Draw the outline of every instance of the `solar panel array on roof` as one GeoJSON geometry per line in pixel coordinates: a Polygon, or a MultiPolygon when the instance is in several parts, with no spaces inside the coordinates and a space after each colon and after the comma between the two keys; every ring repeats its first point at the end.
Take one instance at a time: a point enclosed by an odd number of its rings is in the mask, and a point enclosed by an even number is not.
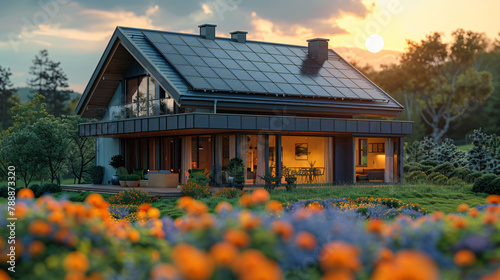
{"type": "Polygon", "coordinates": [[[307,58],[307,47],[289,46],[252,42],[240,43],[225,39],[208,40],[197,36],[145,31],[143,33],[150,42],[195,90],[268,94],[287,96],[296,96],[330,98],[341,98],[361,100],[384,101],[388,100],[383,93],[336,54],[330,50],[329,59],[321,65],[307,58]]]}

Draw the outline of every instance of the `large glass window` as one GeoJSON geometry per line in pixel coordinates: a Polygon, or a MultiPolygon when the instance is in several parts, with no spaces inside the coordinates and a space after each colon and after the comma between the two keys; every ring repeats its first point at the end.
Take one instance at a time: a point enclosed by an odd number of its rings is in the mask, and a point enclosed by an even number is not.
{"type": "Polygon", "coordinates": [[[212,156],[211,149],[212,151],[211,139],[211,135],[205,135],[203,136],[198,136],[192,137],[191,145],[192,147],[192,162],[191,167],[195,169],[204,169],[204,172],[210,172],[212,165],[212,156]]]}
{"type": "Polygon", "coordinates": [[[398,167],[397,158],[399,154],[399,143],[397,138],[355,138],[356,168],[356,182],[397,182],[397,173],[398,167]]]}
{"type": "Polygon", "coordinates": [[[126,94],[125,103],[125,109],[127,112],[126,118],[135,117],[150,116],[168,114],[173,114],[175,105],[174,101],[170,96],[158,83],[155,78],[147,75],[136,77],[126,79],[125,96],[126,94]]]}

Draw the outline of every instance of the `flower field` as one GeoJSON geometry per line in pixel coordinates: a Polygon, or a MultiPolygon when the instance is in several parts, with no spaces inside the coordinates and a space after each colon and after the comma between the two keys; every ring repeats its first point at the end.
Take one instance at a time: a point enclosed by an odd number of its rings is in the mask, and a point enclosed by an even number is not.
{"type": "Polygon", "coordinates": [[[1,264],[0,279],[250,279],[423,279],[500,279],[500,196],[490,195],[483,205],[471,209],[465,204],[459,206],[456,214],[429,213],[416,204],[406,204],[397,199],[385,198],[373,198],[309,200],[286,204],[271,200],[266,190],[258,190],[240,196],[240,207],[234,207],[226,202],[219,203],[214,214],[208,212],[207,204],[189,197],[180,198],[176,205],[186,213],[175,221],[168,217],[160,218],[160,211],[147,203],[133,206],[133,211],[125,207],[110,206],[99,194],[90,194],[83,204],[44,196],[35,201],[29,188],[18,192],[15,253],[16,259],[16,273],[6,273],[9,249],[7,221],[1,220],[1,264]],[[137,221],[132,223],[124,220],[133,212],[137,221]]]}

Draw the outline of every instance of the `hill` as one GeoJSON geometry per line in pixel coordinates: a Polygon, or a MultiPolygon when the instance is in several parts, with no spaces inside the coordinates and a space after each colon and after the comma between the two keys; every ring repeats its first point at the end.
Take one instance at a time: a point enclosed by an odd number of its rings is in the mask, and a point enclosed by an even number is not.
{"type": "MultiPolygon", "coordinates": [[[[21,103],[26,103],[30,100],[34,93],[33,93],[31,88],[25,87],[18,87],[20,88],[16,88],[16,92],[15,94],[20,97],[21,101],[21,103]]],[[[70,101],[75,99],[79,99],[81,96],[81,94],[76,92],[71,92],[67,93],[70,95],[70,101]]]]}

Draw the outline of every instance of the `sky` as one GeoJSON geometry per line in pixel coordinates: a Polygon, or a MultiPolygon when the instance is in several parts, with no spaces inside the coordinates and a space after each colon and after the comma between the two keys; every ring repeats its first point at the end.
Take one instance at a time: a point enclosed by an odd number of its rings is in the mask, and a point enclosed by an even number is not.
{"type": "Polygon", "coordinates": [[[122,0],[118,1],[92,0],[0,0],[1,5],[0,14],[0,66],[11,69],[13,83],[18,87],[25,86],[30,76],[28,72],[34,57],[40,50],[47,49],[52,60],[59,61],[69,80],[70,88],[81,93],[89,80],[116,26],[123,26],[191,33],[199,33],[197,25],[205,23],[217,24],[217,36],[229,37],[229,32],[237,30],[248,31],[247,39],[301,45],[307,45],[306,40],[319,37],[330,39],[330,47],[345,57],[363,64],[368,63],[376,67],[383,63],[395,62],[398,55],[405,50],[406,39],[420,40],[433,31],[443,32],[446,41],[451,38],[450,33],[458,28],[484,33],[490,38],[497,38],[500,31],[498,16],[500,0],[374,0],[168,0],[160,1],[146,0],[142,1],[122,0]],[[382,51],[375,53],[368,52],[365,45],[366,39],[375,33],[383,37],[384,45],[382,51]]]}

